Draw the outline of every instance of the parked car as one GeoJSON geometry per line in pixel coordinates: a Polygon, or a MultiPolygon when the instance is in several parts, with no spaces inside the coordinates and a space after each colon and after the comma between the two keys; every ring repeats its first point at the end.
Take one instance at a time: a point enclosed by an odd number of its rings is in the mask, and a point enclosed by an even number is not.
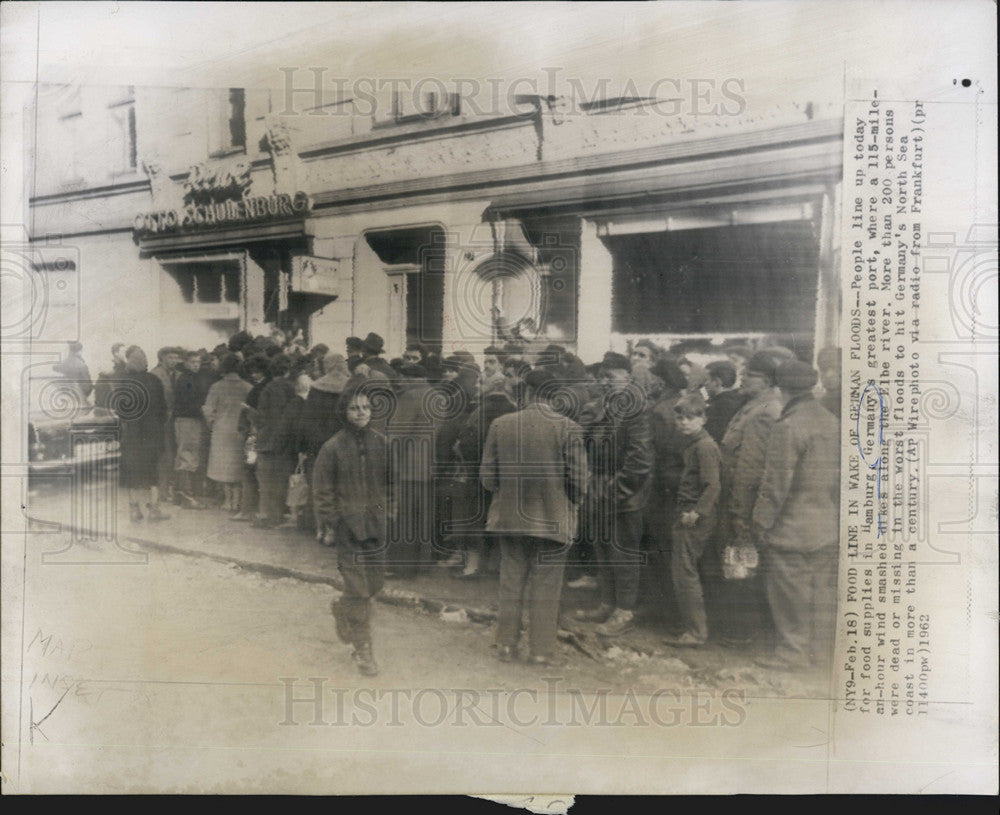
{"type": "Polygon", "coordinates": [[[29,475],[71,472],[76,466],[116,466],[120,455],[119,422],[114,413],[104,408],[91,405],[88,401],[69,393],[63,380],[54,377],[33,377],[30,381],[30,402],[28,428],[29,475]]]}

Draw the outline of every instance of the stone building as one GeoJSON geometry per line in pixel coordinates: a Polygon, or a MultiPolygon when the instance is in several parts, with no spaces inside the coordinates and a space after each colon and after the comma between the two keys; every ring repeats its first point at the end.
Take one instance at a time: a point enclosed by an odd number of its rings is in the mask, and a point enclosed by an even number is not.
{"type": "Polygon", "coordinates": [[[836,341],[839,319],[837,217],[842,161],[842,122],[835,107],[804,103],[755,112],[668,115],[647,99],[613,99],[579,105],[562,98],[524,96],[489,114],[467,111],[458,95],[427,95],[416,108],[393,97],[373,116],[351,98],[292,112],[279,91],[82,87],[42,87],[33,113],[35,154],[29,217],[31,241],[71,246],[76,254],[82,341],[94,350],[120,339],[153,348],[166,344],[211,347],[239,328],[263,334],[273,326],[302,331],[307,342],[341,348],[344,337],[375,331],[385,337],[387,355],[398,356],[409,338],[443,350],[476,349],[514,335],[563,344],[589,362],[641,336],[714,341],[780,334],[805,354],[836,341]]]}

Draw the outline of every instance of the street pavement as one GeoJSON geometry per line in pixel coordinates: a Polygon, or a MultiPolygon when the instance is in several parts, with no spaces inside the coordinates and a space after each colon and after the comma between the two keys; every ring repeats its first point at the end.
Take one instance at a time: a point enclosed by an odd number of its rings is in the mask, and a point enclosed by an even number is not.
{"type": "MultiPolygon", "coordinates": [[[[49,551],[60,548],[44,541],[74,527],[82,529],[103,525],[113,531],[74,543],[74,549],[56,557],[74,561],[73,553],[102,558],[99,550],[107,552],[107,558],[129,558],[121,550],[170,553],[206,558],[273,578],[290,578],[339,588],[341,583],[336,564],[336,549],[320,545],[308,532],[285,528],[264,530],[233,520],[220,509],[192,510],[163,505],[171,518],[161,522],[131,522],[125,496],[105,495],[97,488],[83,488],[74,502],[71,491],[59,485],[39,482],[28,495],[28,513],[38,534],[33,536],[33,545],[49,551]],[[92,503],[87,511],[80,510],[88,501],[92,503]],[[114,545],[104,539],[112,536],[114,545]]],[[[572,620],[572,610],[596,605],[596,589],[563,589],[560,641],[564,656],[614,666],[619,670],[657,669],[684,673],[690,682],[719,686],[736,683],[753,691],[820,698],[828,694],[828,678],[821,672],[791,675],[768,671],[753,665],[754,649],[730,650],[711,643],[700,649],[681,649],[662,644],[663,631],[650,622],[612,640],[594,634],[594,626],[572,620]]],[[[420,577],[389,580],[378,598],[382,603],[410,609],[446,623],[492,624],[496,618],[498,583],[496,575],[472,579],[457,579],[456,571],[430,565],[420,577]]]]}

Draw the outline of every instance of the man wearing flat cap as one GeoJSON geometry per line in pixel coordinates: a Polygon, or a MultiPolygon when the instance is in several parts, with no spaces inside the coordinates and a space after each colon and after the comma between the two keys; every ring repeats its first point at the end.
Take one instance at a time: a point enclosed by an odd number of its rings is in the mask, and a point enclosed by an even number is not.
{"type": "Polygon", "coordinates": [[[766,592],[776,631],[774,654],[757,659],[764,667],[793,671],[829,665],[832,654],[835,618],[838,541],[838,432],[836,419],[816,401],[812,391],[818,379],[815,369],[796,358],[782,363],[776,371],[776,381],[786,402],[768,441],[763,478],[751,518],[761,546],[766,592]]]}
{"type": "Polygon", "coordinates": [[[775,423],[781,414],[784,399],[776,385],[777,360],[767,352],[757,352],[748,360],[739,390],[748,401],[731,419],[720,444],[722,463],[722,493],[720,505],[719,556],[722,560],[723,580],[721,586],[720,619],[723,643],[732,646],[747,644],[758,618],[756,559],[758,554],[752,533],[752,514],[764,471],[767,445],[775,423]]]}

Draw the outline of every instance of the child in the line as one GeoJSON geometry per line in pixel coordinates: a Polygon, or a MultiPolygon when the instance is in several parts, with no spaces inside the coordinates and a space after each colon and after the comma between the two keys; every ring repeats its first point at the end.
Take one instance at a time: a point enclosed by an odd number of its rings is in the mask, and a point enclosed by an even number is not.
{"type": "Polygon", "coordinates": [[[676,519],[672,531],[672,576],[677,604],[684,630],[679,636],[666,638],[665,643],[679,647],[698,647],[706,642],[708,635],[707,618],[699,572],[699,561],[715,529],[717,520],[717,505],[720,494],[720,453],[716,443],[705,429],[706,417],[704,400],[695,393],[681,398],[674,407],[678,431],[685,437],[684,466],[678,489],[676,519]]]}

